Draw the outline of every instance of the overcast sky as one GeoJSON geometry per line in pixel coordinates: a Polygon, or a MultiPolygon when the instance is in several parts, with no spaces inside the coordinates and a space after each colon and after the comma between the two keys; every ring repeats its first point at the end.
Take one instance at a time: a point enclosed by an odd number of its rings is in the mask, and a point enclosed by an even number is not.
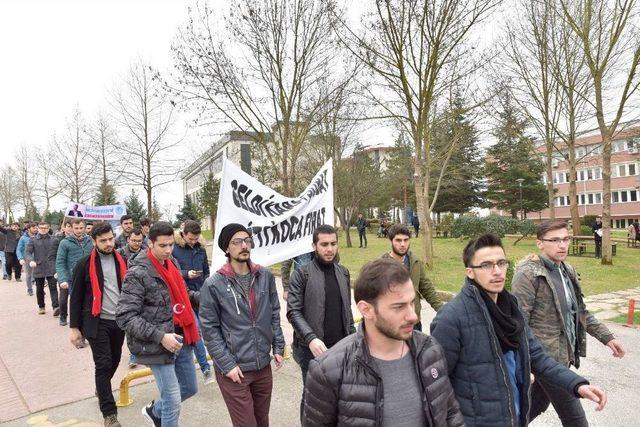
{"type": "MultiPolygon", "coordinates": [[[[161,69],[169,68],[171,62],[170,45],[177,28],[185,19],[188,2],[173,0],[111,0],[107,1],[89,0],[1,0],[0,5],[0,42],[3,58],[0,75],[0,165],[9,162],[12,149],[21,143],[36,146],[47,144],[54,132],[62,133],[66,120],[77,105],[88,120],[99,110],[107,108],[106,95],[129,66],[130,61],[140,56],[161,69]]],[[[180,202],[174,195],[181,194],[181,186],[177,184],[162,189],[158,194],[159,203],[180,202]]]]}

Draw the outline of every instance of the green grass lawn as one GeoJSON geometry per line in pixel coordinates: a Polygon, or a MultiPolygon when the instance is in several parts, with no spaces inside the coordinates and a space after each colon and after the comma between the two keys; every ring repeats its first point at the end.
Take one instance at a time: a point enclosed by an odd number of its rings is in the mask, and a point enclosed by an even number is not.
{"type": "MultiPolygon", "coordinates": [[[[640,249],[627,248],[625,244],[618,243],[617,254],[613,259],[614,266],[604,266],[600,264],[600,260],[590,257],[580,257],[572,256],[568,258],[568,262],[575,267],[582,277],[583,292],[587,295],[604,293],[640,286],[640,249]]],[[[445,239],[439,238],[434,240],[434,269],[429,275],[438,289],[457,293],[463,282],[464,272],[461,258],[462,250],[467,242],[456,239],[445,239]]],[[[359,271],[364,264],[379,257],[384,253],[389,251],[390,244],[387,239],[378,238],[372,233],[368,233],[368,247],[364,249],[358,248],[357,232],[352,231],[351,236],[354,247],[346,248],[346,238],[344,232],[339,235],[339,242],[341,263],[351,271],[352,282],[357,278],[359,271]]],[[[504,241],[507,257],[515,263],[528,254],[537,252],[534,239],[523,239],[514,247],[514,239],[507,237],[504,241]]],[[[423,252],[419,240],[413,237],[411,250],[421,257],[423,252]]],[[[211,242],[211,231],[205,230],[202,235],[211,242]]],[[[280,275],[279,264],[271,267],[274,274],[280,275]]]]}
{"type": "MultiPolygon", "coordinates": [[[[614,266],[602,266],[599,259],[588,257],[569,257],[568,262],[574,266],[581,275],[583,288],[583,292],[587,295],[596,294],[637,287],[640,283],[640,249],[627,248],[626,245],[618,244],[617,255],[613,258],[614,266]]],[[[457,293],[463,282],[464,270],[461,257],[462,251],[467,242],[456,239],[443,239],[439,238],[434,240],[434,268],[430,276],[437,288],[448,291],[457,293]]],[[[389,250],[390,244],[387,239],[378,238],[373,234],[368,235],[368,246],[365,250],[358,248],[357,233],[351,233],[355,248],[345,248],[345,236],[343,232],[339,239],[341,263],[351,271],[352,279],[356,278],[360,269],[365,263],[378,257],[389,250]]],[[[507,256],[510,260],[517,262],[528,254],[537,252],[534,239],[523,239],[514,247],[514,239],[506,238],[504,242],[507,256]]],[[[411,250],[421,257],[423,252],[419,240],[413,237],[411,250]]]]}
{"type": "MultiPolygon", "coordinates": [[[[627,322],[627,316],[626,314],[622,314],[617,317],[610,319],[611,321],[622,324],[626,324],[627,322]]],[[[640,311],[636,310],[634,314],[634,320],[633,324],[636,325],[640,325],[640,311]]]]}

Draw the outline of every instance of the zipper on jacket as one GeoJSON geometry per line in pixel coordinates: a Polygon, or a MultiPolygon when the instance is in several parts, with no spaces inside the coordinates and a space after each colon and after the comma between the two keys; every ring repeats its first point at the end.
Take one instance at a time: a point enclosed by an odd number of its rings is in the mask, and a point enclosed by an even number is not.
{"type": "MultiPolygon", "coordinates": [[[[495,331],[491,339],[495,352],[498,357],[498,363],[503,376],[503,379],[507,392],[509,407],[509,413],[512,426],[517,427],[515,417],[513,412],[514,408],[514,404],[512,400],[512,395],[510,387],[508,378],[503,365],[504,363],[502,359],[501,352],[497,344],[497,338],[495,338],[495,331]]],[[[492,325],[485,308],[481,305],[481,309],[486,321],[487,321],[490,328],[493,329],[492,325]]],[[[484,304],[484,302],[480,299],[478,295],[474,294],[474,298],[476,299],[476,303],[480,304],[484,304]]],[[[473,292],[480,292],[478,289],[473,292]]]]}

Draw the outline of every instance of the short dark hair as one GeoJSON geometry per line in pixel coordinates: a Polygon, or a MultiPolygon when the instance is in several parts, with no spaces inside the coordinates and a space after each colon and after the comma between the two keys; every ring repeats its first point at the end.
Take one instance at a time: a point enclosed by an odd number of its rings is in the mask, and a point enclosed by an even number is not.
{"type": "Polygon", "coordinates": [[[95,224],[93,224],[93,227],[90,233],[91,239],[96,240],[98,236],[105,234],[110,232],[113,233],[113,229],[110,223],[103,221],[104,222],[99,222],[95,224]]]}
{"type": "Polygon", "coordinates": [[[140,226],[149,226],[151,225],[151,221],[149,220],[150,219],[145,217],[140,220],[140,226]]]}
{"type": "Polygon", "coordinates": [[[400,224],[396,224],[392,226],[391,226],[388,231],[388,236],[390,240],[394,239],[396,235],[407,235],[405,236],[411,237],[411,233],[408,228],[407,226],[400,224]]]}
{"type": "Polygon", "coordinates": [[[33,222],[29,222],[27,225],[28,228],[37,227],[38,224],[37,223],[32,221],[33,222]]]}
{"type": "Polygon", "coordinates": [[[538,240],[541,240],[548,232],[557,230],[562,229],[568,229],[568,223],[563,220],[555,219],[557,220],[548,220],[541,223],[537,226],[536,231],[536,236],[538,240]]]}
{"type": "Polygon", "coordinates": [[[45,221],[41,221],[37,224],[40,225],[50,225],[49,222],[45,221]]]}
{"type": "Polygon", "coordinates": [[[141,229],[139,228],[133,228],[131,232],[127,237],[127,241],[132,235],[141,235],[143,234],[141,229]]]}
{"type": "Polygon", "coordinates": [[[394,285],[400,285],[405,283],[412,278],[404,264],[390,258],[380,258],[365,264],[362,268],[356,281],[354,288],[354,299],[356,303],[363,300],[371,304],[375,304],[379,296],[387,292],[394,285]]]}
{"type": "Polygon", "coordinates": [[[150,229],[148,237],[153,242],[155,242],[159,236],[173,236],[174,232],[173,228],[170,223],[162,221],[154,224],[150,229]]]}
{"type": "Polygon", "coordinates": [[[463,262],[465,267],[469,267],[471,265],[471,261],[473,257],[477,251],[486,247],[499,247],[504,249],[501,239],[496,235],[492,233],[488,233],[480,236],[476,239],[469,241],[465,247],[463,251],[463,262]]]}
{"type": "Polygon", "coordinates": [[[81,218],[74,218],[70,221],[71,225],[72,225],[80,223],[83,223],[84,225],[85,221],[81,218]]]}
{"type": "Polygon", "coordinates": [[[134,218],[130,215],[123,215],[120,219],[120,223],[121,225],[124,221],[128,220],[132,220],[134,218]]]}
{"type": "Polygon", "coordinates": [[[200,234],[201,232],[201,228],[200,224],[196,221],[192,220],[188,220],[184,222],[183,232],[184,234],[189,233],[196,234],[200,234]]]}
{"type": "Polygon", "coordinates": [[[322,234],[336,234],[337,237],[337,232],[335,228],[332,226],[327,224],[323,224],[315,228],[312,236],[313,242],[315,245],[319,240],[319,235],[322,234]]]}

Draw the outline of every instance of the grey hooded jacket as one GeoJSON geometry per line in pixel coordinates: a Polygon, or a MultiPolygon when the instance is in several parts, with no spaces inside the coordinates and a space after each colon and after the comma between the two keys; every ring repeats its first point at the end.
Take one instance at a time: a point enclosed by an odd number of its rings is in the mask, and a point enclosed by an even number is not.
{"type": "Polygon", "coordinates": [[[253,275],[249,300],[245,297],[230,263],[226,263],[220,270],[206,280],[200,291],[200,307],[199,314],[202,327],[202,333],[207,349],[212,357],[216,371],[226,374],[237,366],[243,371],[255,371],[266,367],[271,361],[270,353],[283,355],[285,342],[280,323],[280,306],[274,277],[270,271],[256,264],[250,263],[250,270],[253,275]],[[255,297],[255,303],[249,303],[255,297]]]}

